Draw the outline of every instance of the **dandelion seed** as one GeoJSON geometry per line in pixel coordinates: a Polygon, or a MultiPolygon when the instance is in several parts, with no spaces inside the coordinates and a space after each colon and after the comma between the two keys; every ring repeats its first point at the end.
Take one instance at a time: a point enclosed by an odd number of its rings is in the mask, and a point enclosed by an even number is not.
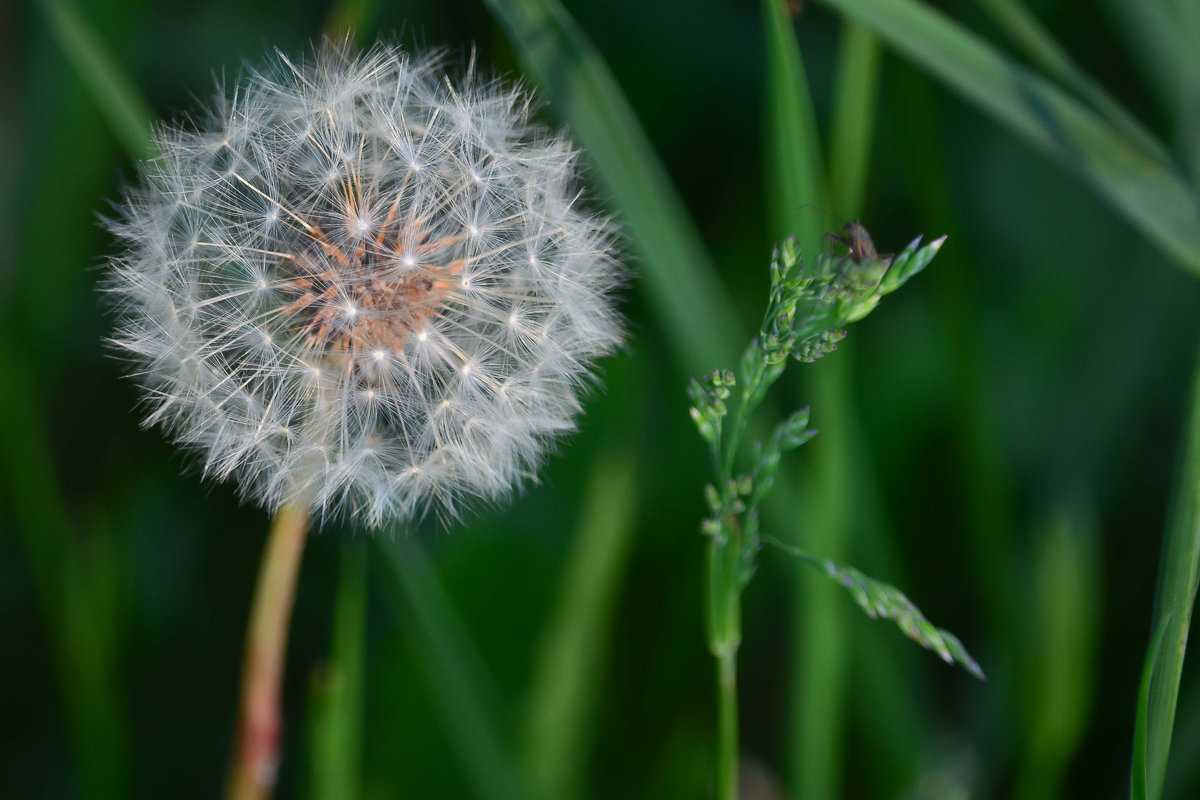
{"type": "Polygon", "coordinates": [[[123,245],[112,261],[107,287],[119,306],[113,344],[137,365],[135,375],[145,388],[146,421],[202,455],[205,475],[235,481],[241,492],[275,511],[286,503],[304,503],[319,516],[346,514],[373,526],[434,511],[453,517],[468,499],[498,500],[537,468],[552,440],[571,428],[596,360],[615,348],[622,335],[612,296],[624,273],[613,257],[614,231],[609,219],[579,208],[574,149],[565,138],[531,124],[526,93],[473,73],[452,89],[437,55],[413,55],[387,44],[357,55],[348,44],[325,44],[306,64],[279,56],[262,69],[246,71],[232,93],[222,92],[194,126],[169,126],[157,135],[160,157],[145,164],[110,226],[123,245]],[[542,335],[512,335],[519,306],[521,327],[542,335]]]}

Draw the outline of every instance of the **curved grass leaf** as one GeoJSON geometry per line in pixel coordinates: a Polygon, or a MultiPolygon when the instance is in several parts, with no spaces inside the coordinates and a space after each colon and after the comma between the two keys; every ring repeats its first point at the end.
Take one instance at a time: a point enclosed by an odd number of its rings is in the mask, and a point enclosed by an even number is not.
{"type": "Polygon", "coordinates": [[[727,300],[715,269],[665,171],[622,92],[599,54],[557,0],[485,0],[487,6],[508,32],[527,69],[553,101],[555,110],[569,123],[617,208],[641,257],[641,282],[650,294],[655,308],[663,317],[663,327],[688,374],[705,374],[719,364],[732,363],[736,356],[733,343],[744,340],[734,310],[727,300]]]}
{"type": "Polygon", "coordinates": [[[1077,65],[1030,11],[1018,0],[977,0],[1009,36],[1039,68],[1093,107],[1132,142],[1160,161],[1167,162],[1171,158],[1161,143],[1099,84],[1077,65]]]}
{"type": "Polygon", "coordinates": [[[1131,800],[1146,800],[1150,797],[1147,768],[1148,734],[1150,707],[1151,686],[1160,658],[1170,621],[1169,614],[1161,620],[1147,650],[1147,655],[1139,686],[1133,745],[1131,777],[1131,800]]]}
{"type": "Polygon", "coordinates": [[[895,622],[903,633],[915,642],[934,652],[948,664],[959,664],[979,680],[986,680],[984,673],[959,640],[952,634],[931,624],[914,604],[899,590],[889,584],[869,577],[852,567],[819,557],[768,536],[763,536],[762,540],[818,569],[848,590],[857,605],[872,619],[885,619],[895,622]]]}
{"type": "Polygon", "coordinates": [[[1081,102],[1004,56],[986,42],[942,14],[914,0],[822,0],[861,23],[922,68],[1013,130],[1030,144],[1048,153],[1080,174],[1123,215],[1141,229],[1161,249],[1189,271],[1200,273],[1200,195],[1178,166],[1147,154],[1081,102]]]}
{"type": "Polygon", "coordinates": [[[1161,796],[1165,778],[1181,677],[1193,606],[1200,578],[1200,360],[1193,376],[1192,397],[1185,452],[1182,457],[1169,523],[1164,538],[1154,617],[1154,631],[1166,626],[1161,647],[1152,646],[1146,664],[1151,664],[1148,702],[1145,707],[1145,768],[1147,797],[1154,800],[1161,796]]]}

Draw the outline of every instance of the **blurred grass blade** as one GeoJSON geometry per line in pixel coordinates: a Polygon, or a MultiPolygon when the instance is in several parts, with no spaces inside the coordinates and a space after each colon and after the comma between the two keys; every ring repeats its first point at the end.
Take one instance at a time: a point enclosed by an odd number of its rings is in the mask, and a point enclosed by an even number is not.
{"type": "Polygon", "coordinates": [[[1153,800],[1160,798],[1165,779],[1180,683],[1193,606],[1200,574],[1200,359],[1194,373],[1185,452],[1182,457],[1170,517],[1163,544],[1154,617],[1154,630],[1166,625],[1164,642],[1156,658],[1153,646],[1147,660],[1153,659],[1145,724],[1145,768],[1147,797],[1153,800]]]}
{"type": "Polygon", "coordinates": [[[829,226],[826,215],[830,213],[823,170],[820,141],[807,78],[792,22],[783,0],[761,0],[766,37],[766,73],[768,158],[766,179],[769,215],[772,221],[771,239],[778,242],[791,235],[798,236],[802,252],[813,253],[819,251],[822,232],[829,226]]]}
{"type": "Polygon", "coordinates": [[[415,537],[394,541],[384,536],[376,536],[386,572],[386,595],[401,625],[411,620],[417,628],[411,633],[419,663],[426,674],[428,689],[441,709],[448,733],[478,797],[487,800],[526,800],[529,794],[518,789],[518,777],[502,739],[491,691],[492,683],[466,632],[457,618],[421,546],[415,537]],[[412,614],[405,616],[400,598],[412,614]]]}
{"type": "Polygon", "coordinates": [[[1194,42],[1182,42],[1181,31],[1172,16],[1168,3],[1160,0],[1132,3],[1127,0],[1106,0],[1104,10],[1112,21],[1112,29],[1125,40],[1125,51],[1137,54],[1130,65],[1141,73],[1141,85],[1156,95],[1155,100],[1174,110],[1179,102],[1178,87],[1181,65],[1181,50],[1185,47],[1194,49],[1194,42]]]}
{"type": "Polygon", "coordinates": [[[553,109],[570,124],[574,135],[585,145],[588,158],[615,204],[640,256],[640,281],[650,294],[653,308],[663,316],[662,325],[687,373],[700,375],[737,358],[736,343],[742,341],[741,328],[720,284],[717,272],[669,179],[618,85],[596,50],[557,0],[484,0],[507,31],[527,69],[553,101],[553,109]]]}
{"type": "Polygon", "coordinates": [[[1149,645],[1139,687],[1133,742],[1131,779],[1131,800],[1149,800],[1149,793],[1147,767],[1148,733],[1152,682],[1160,660],[1171,618],[1168,614],[1161,620],[1149,645]]]}
{"type": "Polygon", "coordinates": [[[636,521],[636,454],[628,447],[613,447],[602,453],[595,463],[583,512],[562,577],[560,595],[553,618],[542,638],[530,694],[526,759],[536,797],[563,800],[585,796],[584,772],[590,717],[603,681],[604,655],[607,651],[614,603],[636,521]]]}
{"type": "Polygon", "coordinates": [[[49,447],[40,434],[44,427],[36,401],[32,373],[22,357],[0,339],[0,413],[0,472],[9,486],[16,519],[29,560],[30,571],[49,635],[62,700],[62,712],[72,740],[81,796],[87,800],[116,800],[129,796],[130,780],[128,751],[129,735],[119,669],[121,611],[119,604],[121,578],[113,537],[108,530],[95,525],[83,535],[72,527],[49,455],[49,447]]]}
{"type": "Polygon", "coordinates": [[[364,39],[364,35],[372,29],[379,12],[380,0],[336,0],[329,11],[323,29],[326,36],[335,37],[345,35],[355,38],[361,43],[364,39]]]}
{"type": "Polygon", "coordinates": [[[365,652],[367,589],[367,553],[365,541],[360,538],[342,543],[341,568],[334,622],[332,656],[326,670],[315,678],[312,735],[312,800],[352,800],[361,796],[361,779],[364,695],[365,691],[365,652]]]}
{"type": "Polygon", "coordinates": [[[1106,118],[1110,124],[1153,158],[1165,163],[1171,158],[1160,141],[1152,134],[1101,86],[1077,65],[1030,11],[1018,0],[977,0],[1033,63],[1066,88],[1072,91],[1106,118]]]}
{"type": "Polygon", "coordinates": [[[134,159],[143,159],[153,154],[151,120],[156,118],[133,83],[121,68],[104,42],[88,24],[69,0],[39,0],[38,5],[49,28],[64,56],[72,65],[128,154],[134,159]]]}
{"type": "Polygon", "coordinates": [[[877,104],[880,49],[874,36],[866,28],[848,20],[842,28],[834,90],[834,105],[829,139],[830,189],[834,210],[839,220],[846,221],[860,217],[864,199],[877,104]]]}
{"type": "Polygon", "coordinates": [[[1161,249],[1190,271],[1200,273],[1200,200],[1195,187],[1182,176],[1177,166],[1148,156],[1090,110],[1058,88],[999,54],[993,47],[938,12],[914,0],[822,0],[867,27],[907,57],[1012,129],[1029,143],[1045,151],[1076,170],[1122,214],[1145,232],[1161,249]]]}
{"type": "Polygon", "coordinates": [[[1102,611],[1098,598],[1103,597],[1096,527],[1091,515],[1079,509],[1064,507],[1053,516],[1034,537],[1034,572],[1031,587],[1034,635],[1022,652],[1027,653],[1029,696],[1022,705],[1029,711],[1025,719],[1024,752],[1013,795],[1027,800],[1054,800],[1063,796],[1063,778],[1085,731],[1095,686],[1097,637],[1102,611]]]}

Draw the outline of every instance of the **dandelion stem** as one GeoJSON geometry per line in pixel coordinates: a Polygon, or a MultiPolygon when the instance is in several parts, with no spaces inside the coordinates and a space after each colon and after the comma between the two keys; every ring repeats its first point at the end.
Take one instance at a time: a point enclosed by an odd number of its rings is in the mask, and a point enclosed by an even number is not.
{"type": "Polygon", "coordinates": [[[307,535],[308,505],[288,504],[279,511],[271,528],[253,600],[247,638],[235,749],[226,794],[227,800],[263,800],[271,796],[276,782],[282,727],[282,685],[288,629],[299,567],[307,535]]]}

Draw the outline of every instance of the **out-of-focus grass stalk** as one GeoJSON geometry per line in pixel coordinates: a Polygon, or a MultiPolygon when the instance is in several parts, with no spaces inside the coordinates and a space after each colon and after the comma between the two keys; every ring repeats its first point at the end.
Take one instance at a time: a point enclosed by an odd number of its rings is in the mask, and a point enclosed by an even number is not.
{"type": "Polygon", "coordinates": [[[935,124],[938,114],[929,84],[913,73],[911,80],[900,81],[898,124],[909,133],[906,162],[922,218],[934,224],[960,246],[944,248],[939,254],[937,280],[930,284],[951,358],[952,388],[956,415],[958,458],[964,471],[961,479],[970,534],[966,537],[974,563],[972,574],[980,576],[979,589],[999,641],[988,671],[1000,682],[1011,672],[1002,662],[1015,654],[1016,618],[1012,544],[1012,503],[1004,470],[1005,459],[996,437],[996,415],[988,405],[979,322],[973,313],[972,290],[965,253],[968,248],[949,189],[951,181],[942,140],[935,124]]]}
{"type": "Polygon", "coordinates": [[[1200,40],[1200,4],[1193,2],[1178,2],[1173,5],[1180,18],[1178,41],[1182,44],[1177,50],[1180,66],[1175,75],[1178,81],[1178,99],[1175,126],[1175,145],[1183,160],[1189,168],[1193,182],[1200,182],[1200,47],[1195,46],[1200,40]]]}
{"type": "Polygon", "coordinates": [[[1150,800],[1161,798],[1165,778],[1184,658],[1194,601],[1200,579],[1200,358],[1194,376],[1186,439],[1162,550],[1153,628],[1155,632],[1163,631],[1161,648],[1152,645],[1147,656],[1148,692],[1143,709],[1138,710],[1145,718],[1145,738],[1143,743],[1135,741],[1135,751],[1144,746],[1145,780],[1145,796],[1150,800]]]}
{"type": "Polygon", "coordinates": [[[20,355],[0,339],[0,411],[0,454],[10,497],[29,558],[30,569],[49,633],[79,771],[80,796],[86,799],[115,800],[129,796],[128,724],[118,677],[120,611],[118,604],[120,577],[111,534],[101,526],[93,526],[85,535],[73,529],[53,470],[30,370],[20,355]]]}
{"type": "MultiPolygon", "coordinates": [[[[795,675],[790,710],[792,792],[801,800],[842,797],[846,691],[850,635],[848,611],[841,587],[809,569],[796,575],[797,606],[792,648],[795,661],[795,675]]],[[[849,391],[850,353],[843,342],[836,353],[809,368],[808,398],[821,432],[809,445],[800,494],[802,547],[822,557],[845,562],[851,551],[851,509],[848,438],[852,415],[847,405],[849,391]]]]}
{"type": "Polygon", "coordinates": [[[653,308],[663,316],[662,327],[689,374],[704,374],[721,364],[734,363],[744,338],[734,310],[726,300],[715,269],[666,172],[607,66],[582,31],[557,0],[484,0],[508,33],[526,68],[552,100],[554,111],[571,124],[572,133],[585,147],[587,157],[618,208],[640,258],[640,285],[649,292],[653,308]]]}
{"type": "Polygon", "coordinates": [[[937,11],[915,0],[822,0],[871,29],[877,36],[1018,134],[1021,138],[1076,170],[1103,197],[1177,263],[1192,272],[1200,272],[1200,194],[1175,163],[1160,160],[1126,138],[1092,110],[1051,83],[1000,54],[995,48],[937,11]]]}
{"type": "Polygon", "coordinates": [[[798,237],[802,254],[816,254],[821,244],[821,238],[829,223],[828,190],[821,152],[820,139],[806,73],[792,22],[783,0],[762,0],[762,14],[766,39],[766,115],[767,155],[765,186],[771,239],[777,242],[793,234],[798,237]]]}
{"type": "Polygon", "coordinates": [[[332,654],[327,667],[314,678],[314,688],[310,694],[313,719],[311,727],[311,800],[353,800],[360,797],[365,685],[365,648],[367,593],[367,553],[365,540],[342,542],[340,575],[334,620],[332,654]]]}
{"type": "Polygon", "coordinates": [[[1093,696],[1097,635],[1100,621],[1102,589],[1095,526],[1089,515],[1074,508],[1063,508],[1034,536],[1033,573],[1030,587],[1032,619],[1031,637],[1023,651],[1036,655],[1028,662],[1025,727],[1025,749],[1012,796],[1033,800],[1053,800],[1062,796],[1062,781],[1085,727],[1093,696]]]}
{"type": "Polygon", "coordinates": [[[263,800],[272,797],[277,780],[283,727],[282,708],[282,681],[286,659],[286,645],[300,564],[308,533],[308,507],[302,503],[284,505],[277,513],[269,533],[252,602],[244,657],[237,732],[226,794],[227,800],[263,800]]]}
{"type": "Polygon", "coordinates": [[[36,4],[43,13],[47,25],[64,56],[71,64],[128,153],[134,158],[150,157],[154,149],[151,134],[151,120],[156,118],[127,75],[119,66],[109,49],[69,0],[39,0],[36,4]]]}
{"type": "Polygon", "coordinates": [[[565,566],[554,616],[543,634],[528,702],[525,764],[535,796],[555,800],[585,797],[585,772],[589,725],[595,702],[603,682],[602,669],[608,646],[614,602],[636,522],[637,473],[634,447],[611,447],[603,451],[595,459],[581,517],[565,566]]]}
{"type": "Polygon", "coordinates": [[[414,536],[397,542],[384,536],[376,536],[389,587],[396,589],[385,593],[399,623],[413,623],[412,638],[419,665],[426,674],[428,688],[435,702],[441,706],[443,719],[477,797],[489,800],[526,800],[530,795],[522,784],[511,754],[504,745],[497,721],[491,680],[455,613],[423,549],[414,536]]]}
{"type": "MultiPolygon", "coordinates": [[[[769,120],[793,120],[786,130],[777,122],[772,125],[767,184],[787,186],[773,195],[776,203],[786,198],[790,204],[772,209],[783,227],[772,231],[773,237],[799,231],[805,251],[814,255],[821,247],[822,218],[813,208],[833,208],[840,218],[857,217],[864,190],[872,136],[878,68],[878,49],[863,30],[846,29],[843,34],[835,84],[834,126],[831,132],[831,173],[827,187],[819,160],[821,150],[806,77],[794,29],[781,0],[763,0],[764,20],[767,33],[769,120]],[[804,196],[809,207],[794,200],[804,196]]],[[[822,798],[840,795],[848,639],[843,601],[835,585],[815,578],[805,570],[797,576],[798,602],[793,648],[797,665],[791,708],[793,790],[797,798],[822,798]]],[[[849,442],[854,424],[849,389],[852,351],[843,345],[839,354],[805,372],[811,379],[811,402],[822,433],[809,447],[807,477],[803,484],[803,547],[826,558],[843,560],[849,551],[851,495],[849,442]]]]}
{"type": "Polygon", "coordinates": [[[880,49],[874,36],[866,28],[847,20],[842,27],[834,89],[831,132],[829,144],[830,176],[830,194],[837,217],[843,220],[853,219],[861,214],[872,147],[878,89],[880,49]]]}
{"type": "Polygon", "coordinates": [[[1002,29],[1037,67],[1088,103],[1133,143],[1161,161],[1169,161],[1170,157],[1160,142],[1095,80],[1077,65],[1030,11],[1018,0],[976,0],[992,17],[1002,29]]]}
{"type": "Polygon", "coordinates": [[[372,27],[379,11],[380,0],[335,0],[328,13],[323,28],[325,35],[330,37],[347,36],[358,39],[360,34],[372,27]]]}

